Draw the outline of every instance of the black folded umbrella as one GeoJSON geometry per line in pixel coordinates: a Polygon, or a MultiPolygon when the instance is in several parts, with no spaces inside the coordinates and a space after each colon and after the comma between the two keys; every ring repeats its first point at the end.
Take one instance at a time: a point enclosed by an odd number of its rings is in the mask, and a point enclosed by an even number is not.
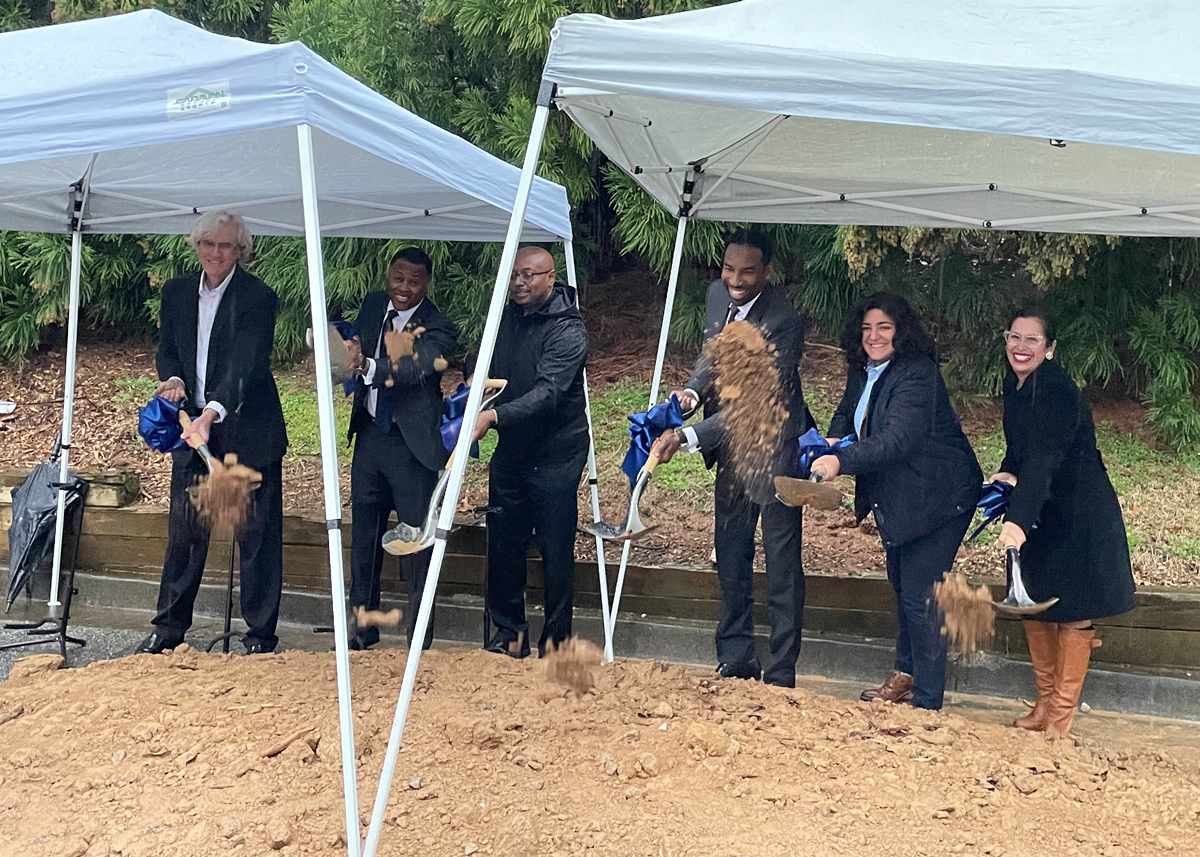
{"type": "MultiPolygon", "coordinates": [[[[6,607],[7,613],[21,589],[29,584],[33,573],[53,546],[58,497],[60,466],[55,460],[39,463],[12,492],[12,522],[8,531],[10,552],[10,577],[6,607]]],[[[69,474],[66,484],[66,504],[64,513],[83,501],[89,487],[87,481],[69,474]]]]}

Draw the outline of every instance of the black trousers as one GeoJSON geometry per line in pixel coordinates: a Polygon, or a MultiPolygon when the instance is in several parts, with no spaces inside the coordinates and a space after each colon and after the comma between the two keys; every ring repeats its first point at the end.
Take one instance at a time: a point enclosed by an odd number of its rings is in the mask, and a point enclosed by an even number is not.
{"type": "Polygon", "coordinates": [[[947,639],[941,632],[942,618],[932,599],[932,586],[950,570],[973,515],[968,513],[949,520],[930,533],[912,541],[886,550],[887,573],[896,595],[898,628],[894,669],[913,676],[913,706],[921,708],[940,710],[943,703],[946,675],[947,639]]]}
{"type": "MultiPolygon", "coordinates": [[[[281,459],[259,469],[264,480],[253,494],[247,521],[238,539],[240,550],[240,593],[241,615],[248,627],[245,643],[262,643],[269,651],[278,644],[276,633],[283,576],[282,536],[282,463],[281,459]]],[[[200,456],[189,449],[173,453],[168,537],[154,625],[168,635],[181,637],[192,625],[194,601],[200,585],[209,547],[210,531],[198,518],[187,491],[207,470],[200,456]]],[[[210,446],[214,455],[223,455],[218,434],[215,430],[210,446]]]]}
{"type": "Polygon", "coordinates": [[[506,459],[492,458],[489,473],[489,505],[501,507],[488,525],[488,611],[499,635],[510,640],[528,639],[525,594],[527,578],[527,552],[530,541],[534,537],[543,561],[545,583],[545,624],[538,644],[540,654],[546,653],[548,643],[560,644],[570,636],[572,629],[574,582],[574,548],[578,514],[577,501],[579,481],[588,453],[585,446],[581,451],[562,460],[531,465],[506,459]]]}
{"type": "MultiPolygon", "coordinates": [[[[381,544],[391,512],[395,511],[399,520],[417,527],[422,525],[439,475],[416,460],[397,425],[385,431],[373,423],[366,423],[356,436],[351,478],[352,528],[350,604],[352,609],[361,606],[374,611],[380,607],[381,576],[384,553],[381,544]]],[[[400,558],[401,573],[407,583],[408,601],[406,614],[408,641],[412,645],[414,628],[429,567],[431,549],[400,558]]],[[[379,638],[378,627],[358,629],[358,642],[363,645],[375,644],[379,638]]],[[[433,638],[432,615],[422,647],[429,648],[433,638]]]]}
{"type": "Polygon", "coordinates": [[[805,588],[801,551],[803,517],[801,508],[792,508],[775,501],[762,505],[753,502],[725,466],[718,463],[715,500],[715,542],[722,606],[716,637],[717,660],[722,663],[743,663],[756,657],[753,618],[753,596],[752,573],[756,526],[761,515],[766,567],[767,607],[770,630],[769,655],[763,675],[764,682],[785,687],[795,687],[796,663],[800,654],[805,588]]]}

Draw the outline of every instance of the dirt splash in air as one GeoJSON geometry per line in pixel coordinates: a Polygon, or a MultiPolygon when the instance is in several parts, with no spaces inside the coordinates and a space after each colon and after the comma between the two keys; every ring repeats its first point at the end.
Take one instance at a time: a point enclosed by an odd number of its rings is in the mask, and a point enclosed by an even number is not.
{"type": "Polygon", "coordinates": [[[237,534],[245,523],[249,512],[253,492],[262,483],[262,474],[240,463],[236,454],[229,452],[222,461],[214,457],[212,461],[212,473],[200,477],[197,482],[189,491],[191,501],[199,517],[218,537],[229,538],[237,534]]]}
{"type": "Polygon", "coordinates": [[[963,573],[952,572],[945,575],[943,580],[934,584],[934,599],[944,615],[942,632],[956,650],[969,653],[982,650],[992,639],[994,632],[995,613],[990,592],[987,586],[972,587],[963,573]]]}

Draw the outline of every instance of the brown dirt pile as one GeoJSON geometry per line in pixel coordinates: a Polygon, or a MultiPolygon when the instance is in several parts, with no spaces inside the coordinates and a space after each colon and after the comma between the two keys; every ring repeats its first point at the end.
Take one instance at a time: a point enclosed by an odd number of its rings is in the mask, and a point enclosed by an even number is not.
{"type": "Polygon", "coordinates": [[[963,573],[952,572],[945,575],[944,579],[934,584],[934,599],[944,616],[942,632],[957,651],[974,652],[982,650],[992,638],[994,633],[995,615],[990,592],[987,586],[972,587],[963,573]]]}
{"type": "Polygon", "coordinates": [[[192,503],[202,521],[209,526],[215,535],[227,538],[235,535],[246,521],[252,498],[252,492],[261,484],[262,474],[239,463],[236,454],[230,453],[225,456],[224,461],[214,458],[212,473],[201,477],[189,491],[192,503]]]}
{"type": "Polygon", "coordinates": [[[603,653],[594,643],[573,636],[556,648],[552,647],[550,652],[543,661],[547,680],[572,690],[581,695],[590,691],[595,685],[595,672],[603,662],[603,653]]]}
{"type": "MultiPolygon", "coordinates": [[[[595,688],[580,696],[545,682],[536,664],[477,651],[433,651],[423,657],[385,820],[379,854],[440,857],[592,854],[619,857],[746,855],[826,857],[874,853],[1023,857],[1200,853],[1200,772],[1192,750],[1134,747],[1140,731],[1117,731],[1095,714],[1077,718],[1082,746],[951,714],[840,700],[810,692],[714,678],[711,670],[629,661],[597,669],[595,688]]],[[[330,653],[247,657],[204,655],[182,648],[169,656],[137,656],[0,683],[0,711],[24,710],[0,729],[0,856],[43,854],[215,857],[219,855],[344,855],[334,660],[330,653]]],[[[387,650],[351,653],[361,814],[369,817],[404,666],[402,654],[387,650]]]]}
{"type": "Polygon", "coordinates": [[[781,434],[788,416],[775,361],[775,346],[766,342],[758,328],[749,322],[741,321],[729,324],[705,345],[705,356],[713,365],[714,379],[720,402],[722,424],[724,429],[723,458],[750,495],[756,499],[768,498],[774,494],[770,486],[780,448],[781,434]]]}

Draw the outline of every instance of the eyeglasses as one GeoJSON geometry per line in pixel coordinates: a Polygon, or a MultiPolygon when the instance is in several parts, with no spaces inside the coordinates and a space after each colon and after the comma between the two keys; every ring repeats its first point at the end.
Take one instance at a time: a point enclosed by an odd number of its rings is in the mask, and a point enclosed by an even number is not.
{"type": "Polygon", "coordinates": [[[240,249],[240,245],[229,242],[222,242],[218,243],[207,239],[201,239],[195,243],[199,249],[211,252],[214,248],[224,254],[228,254],[240,249]]]}
{"type": "Polygon", "coordinates": [[[1002,337],[1007,344],[1016,346],[1023,343],[1035,347],[1045,343],[1047,337],[1038,334],[1032,335],[1022,335],[1013,331],[1009,330],[1003,332],[1002,337]]]}
{"type": "Polygon", "coordinates": [[[510,282],[518,282],[525,284],[532,282],[535,277],[550,273],[555,269],[549,269],[544,271],[534,271],[526,270],[518,272],[514,271],[510,278],[510,282]]]}

